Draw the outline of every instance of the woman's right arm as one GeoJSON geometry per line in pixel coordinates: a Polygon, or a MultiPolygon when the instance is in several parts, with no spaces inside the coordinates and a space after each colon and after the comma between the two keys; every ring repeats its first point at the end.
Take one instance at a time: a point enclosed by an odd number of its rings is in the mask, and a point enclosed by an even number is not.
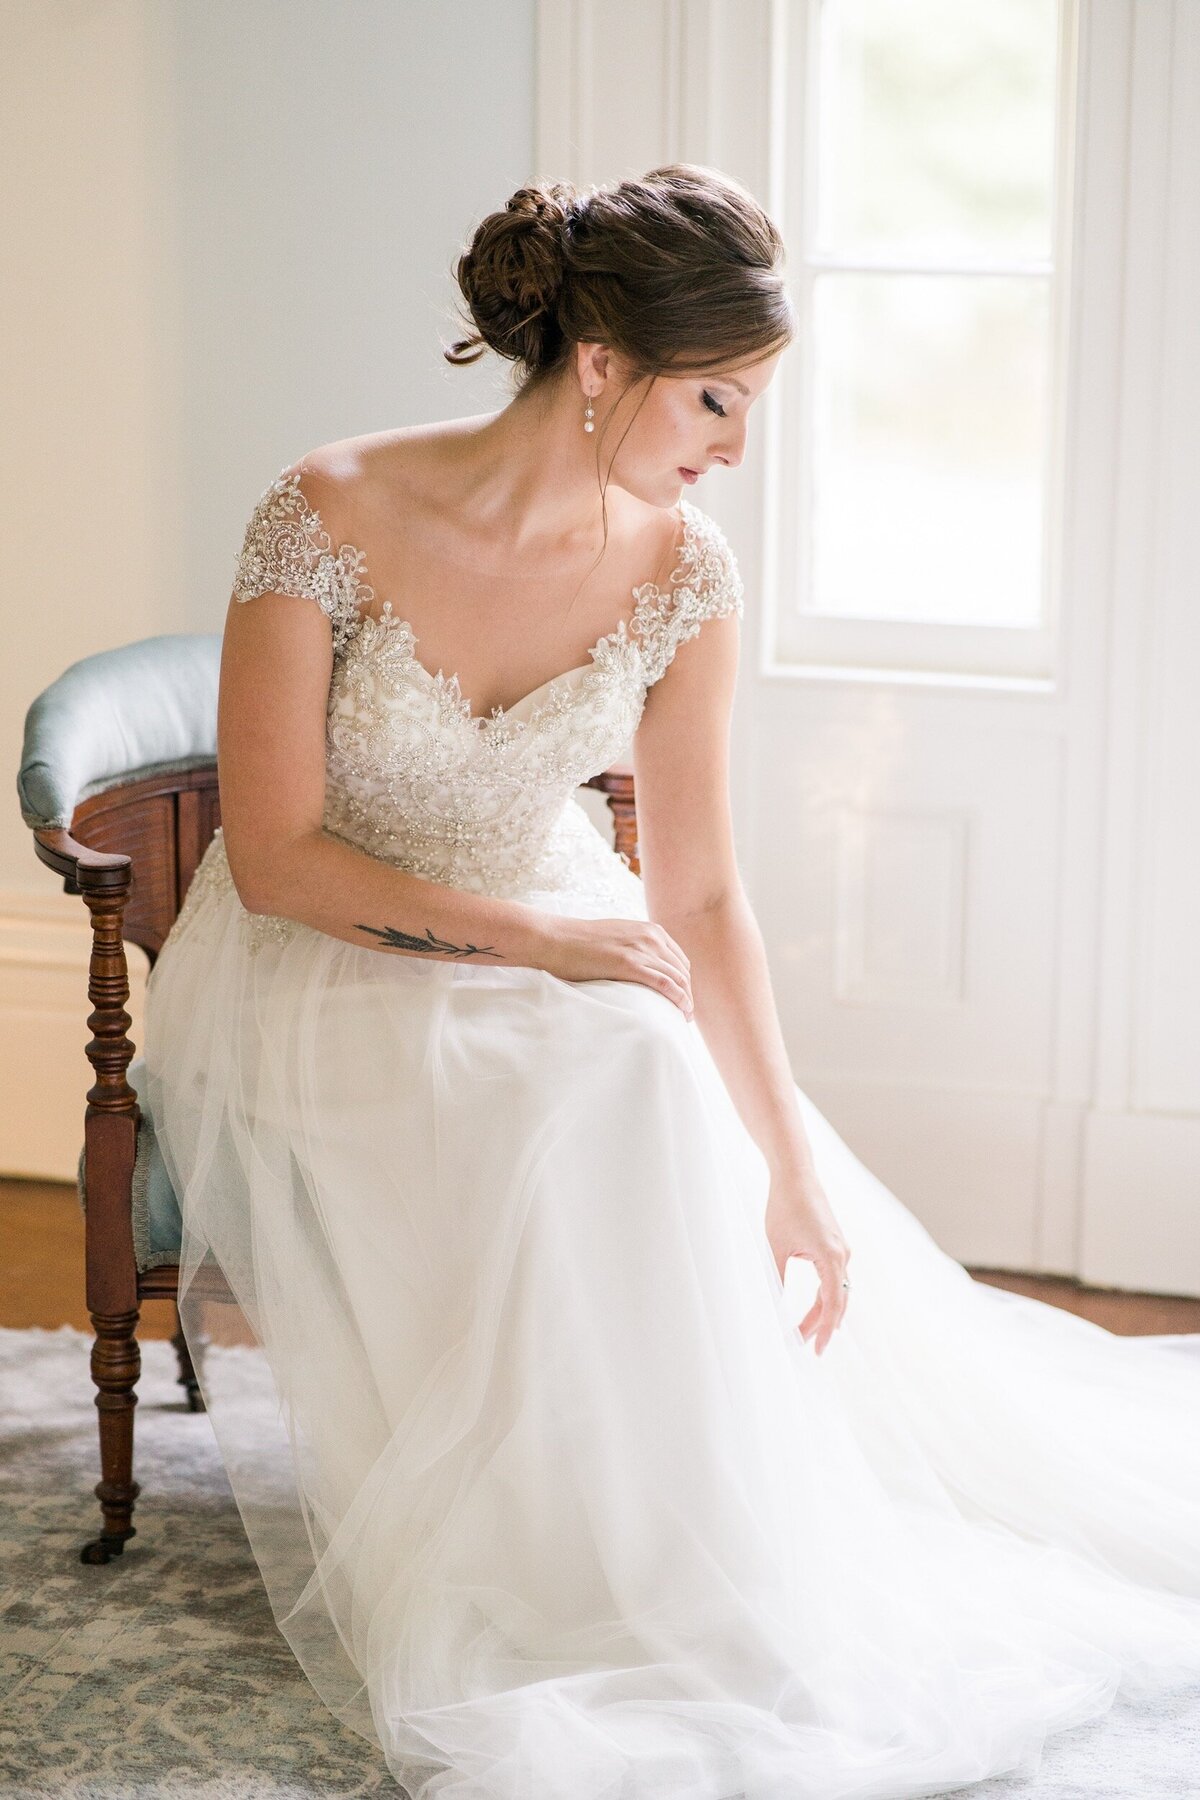
{"type": "Polygon", "coordinates": [[[224,630],[218,708],[218,767],[223,836],[235,890],[248,911],[286,917],[353,944],[390,954],[540,967],[565,979],[624,979],[644,982],[674,1001],[690,1018],[692,1005],[687,959],[663,927],[636,919],[582,919],[558,915],[517,901],[468,892],[412,874],[324,832],[323,821],[326,780],[326,716],[333,655],[330,621],[309,598],[266,591],[247,604],[231,600],[224,630]]]}
{"type": "Polygon", "coordinates": [[[231,600],[223,640],[218,709],[218,766],[223,837],[236,892],[248,911],[290,918],[345,941],[393,953],[457,960],[544,966],[553,934],[554,916],[522,903],[466,892],[405,871],[323,832],[326,709],[332,669],[332,642],[328,618],[305,597],[265,592],[248,605],[231,600]]]}

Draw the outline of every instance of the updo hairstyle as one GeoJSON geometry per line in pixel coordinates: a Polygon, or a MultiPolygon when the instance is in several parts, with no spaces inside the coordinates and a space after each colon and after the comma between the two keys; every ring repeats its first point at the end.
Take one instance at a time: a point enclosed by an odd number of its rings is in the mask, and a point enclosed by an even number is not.
{"type": "Polygon", "coordinates": [[[718,367],[759,361],[785,346],[796,332],[796,317],[783,276],[784,247],[778,230],[746,189],[719,170],[673,162],[638,177],[580,191],[567,181],[525,186],[481,221],[453,269],[472,331],[442,351],[454,365],[475,362],[487,347],[514,364],[517,393],[551,381],[567,366],[576,342],[605,343],[629,365],[631,384],[648,376],[710,373],[718,367]]]}

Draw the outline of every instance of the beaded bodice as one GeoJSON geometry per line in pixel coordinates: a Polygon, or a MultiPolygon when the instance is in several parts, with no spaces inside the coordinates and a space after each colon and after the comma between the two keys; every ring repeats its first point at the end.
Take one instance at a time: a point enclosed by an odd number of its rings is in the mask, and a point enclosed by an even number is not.
{"type": "MultiPolygon", "coordinates": [[[[431,674],[419,660],[413,627],[375,597],[362,552],[349,543],[335,547],[296,471],[285,471],[260,495],[236,560],[233,593],[240,603],[270,591],[310,598],[329,617],[333,635],[333,667],[327,707],[325,829],[370,853],[430,879],[470,890],[600,913],[626,909],[640,884],[594,826],[574,795],[582,783],[611,764],[627,746],[639,722],[649,687],[663,676],[679,644],[697,633],[704,619],[744,608],[741,577],[720,528],[701,510],[682,499],[679,558],[664,587],[651,581],[633,590],[634,612],[588,650],[588,662],[554,677],[510,707],[478,717],[461,694],[457,675],[431,674]]],[[[188,890],[229,879],[218,837],[188,890]]],[[[263,927],[256,916],[254,935],[287,936],[286,921],[263,927]]]]}

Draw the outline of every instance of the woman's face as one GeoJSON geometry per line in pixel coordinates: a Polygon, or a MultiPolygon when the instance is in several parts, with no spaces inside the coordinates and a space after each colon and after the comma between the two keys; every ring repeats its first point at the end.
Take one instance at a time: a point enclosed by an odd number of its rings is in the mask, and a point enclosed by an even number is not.
{"type": "Polygon", "coordinates": [[[713,466],[736,467],[744,456],[750,409],[772,379],[783,350],[753,364],[731,365],[723,371],[702,376],[658,377],[629,385],[613,355],[599,346],[588,346],[581,356],[580,394],[592,393],[601,472],[646,503],[665,508],[673,506],[683,491],[713,466]]]}

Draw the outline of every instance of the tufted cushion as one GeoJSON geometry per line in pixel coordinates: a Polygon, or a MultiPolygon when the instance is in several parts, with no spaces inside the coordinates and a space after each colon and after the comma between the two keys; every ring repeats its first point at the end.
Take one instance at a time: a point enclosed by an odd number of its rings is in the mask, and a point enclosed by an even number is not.
{"type": "Polygon", "coordinates": [[[163,634],[86,657],[68,667],[31,705],[26,716],[23,752],[17,783],[23,819],[31,828],[69,827],[78,801],[115,785],[159,772],[184,770],[212,761],[216,752],[217,691],[221,648],[221,634],[163,634]]]}

